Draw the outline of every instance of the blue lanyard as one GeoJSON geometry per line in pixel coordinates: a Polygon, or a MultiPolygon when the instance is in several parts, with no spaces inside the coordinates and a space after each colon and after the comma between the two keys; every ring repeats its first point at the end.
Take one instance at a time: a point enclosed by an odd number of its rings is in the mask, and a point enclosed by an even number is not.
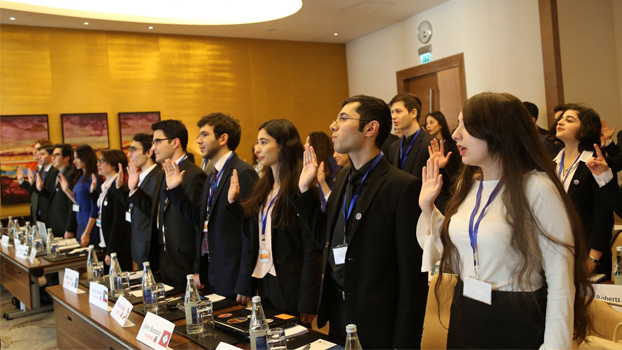
{"type": "MultiPolygon", "coordinates": [[[[232,157],[233,156],[233,152],[232,152],[226,161],[218,175],[217,174],[216,180],[212,185],[211,183],[210,190],[208,200],[208,213],[211,213],[211,208],[213,208],[213,200],[215,196],[216,189],[220,180],[221,177],[229,161],[232,157]]],[[[215,167],[213,171],[216,171],[215,167]]]]}
{"type": "Polygon", "coordinates": [[[565,183],[569,174],[570,174],[570,171],[574,166],[577,162],[579,160],[580,156],[576,158],[572,165],[569,169],[565,176],[562,178],[562,173],[564,165],[565,157],[565,149],[562,154],[561,162],[560,163],[558,173],[559,178],[562,179],[562,186],[563,185],[565,185],[565,183]]]}
{"type": "Polygon", "coordinates": [[[182,162],[187,158],[187,154],[184,154],[177,164],[179,166],[181,163],[182,162]]]}
{"type": "Polygon", "coordinates": [[[404,156],[402,155],[403,151],[403,144],[405,137],[406,136],[403,136],[400,142],[399,156],[400,160],[400,169],[403,170],[405,165],[406,160],[417,137],[421,130],[421,126],[415,134],[410,143],[405,155],[404,156]]]}
{"type": "Polygon", "coordinates": [[[469,226],[469,232],[470,244],[473,250],[474,268],[475,275],[479,278],[479,266],[478,259],[476,255],[476,249],[478,232],[480,223],[484,216],[485,216],[487,207],[488,207],[497,195],[502,185],[502,180],[498,183],[492,192],[488,200],[482,210],[474,226],[474,220],[479,208],[481,200],[483,185],[483,181],[481,181],[479,186],[475,208],[474,208],[470,217],[469,226]]]}
{"type": "Polygon", "coordinates": [[[260,215],[262,227],[261,235],[262,245],[264,241],[265,243],[265,233],[267,221],[268,214],[270,211],[270,209],[277,199],[280,192],[280,188],[279,190],[275,196],[271,201],[268,207],[266,209],[265,206],[267,202],[268,198],[265,200],[260,212],[260,215]],[[263,211],[263,216],[262,214],[263,211]],[[265,212],[264,211],[265,208],[265,212]]]}
{"type": "MultiPolygon", "coordinates": [[[[351,214],[358,198],[364,186],[365,181],[370,172],[376,167],[383,155],[381,151],[380,153],[374,160],[370,167],[365,174],[363,178],[359,187],[356,192],[353,196],[350,204],[349,209],[346,214],[347,193],[344,197],[343,209],[344,223],[344,244],[346,240],[346,233],[348,221],[351,214]]],[[[348,177],[349,182],[351,177],[352,169],[350,169],[350,173],[348,177]]]]}

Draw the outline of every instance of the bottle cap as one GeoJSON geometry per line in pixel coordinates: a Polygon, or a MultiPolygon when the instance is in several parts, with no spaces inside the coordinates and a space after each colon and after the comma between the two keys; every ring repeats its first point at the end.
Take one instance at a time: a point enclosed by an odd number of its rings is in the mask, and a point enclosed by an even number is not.
{"type": "Polygon", "coordinates": [[[191,280],[195,277],[194,276],[193,274],[189,274],[186,276],[187,280],[191,280]]]}
{"type": "Polygon", "coordinates": [[[118,253],[114,252],[110,254],[111,258],[114,258],[118,255],[116,254],[118,253]]]}
{"type": "Polygon", "coordinates": [[[252,298],[252,302],[254,303],[258,303],[261,302],[261,297],[259,296],[253,296],[252,298]]]}
{"type": "Polygon", "coordinates": [[[618,251],[616,252],[621,252],[622,250],[622,246],[617,246],[616,250],[618,251]]]}
{"type": "Polygon", "coordinates": [[[94,250],[94,245],[89,245],[88,247],[89,249],[93,248],[94,250]]]}
{"type": "Polygon", "coordinates": [[[354,324],[350,324],[346,326],[346,332],[349,333],[353,333],[357,332],[357,326],[354,324]]]}
{"type": "Polygon", "coordinates": [[[145,267],[150,266],[150,262],[149,261],[145,261],[144,263],[143,261],[143,267],[145,267]]]}

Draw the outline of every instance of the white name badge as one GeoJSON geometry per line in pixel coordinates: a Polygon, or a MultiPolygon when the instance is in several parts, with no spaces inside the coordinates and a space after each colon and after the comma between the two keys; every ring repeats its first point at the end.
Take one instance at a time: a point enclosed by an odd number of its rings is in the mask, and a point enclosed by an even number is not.
{"type": "Polygon", "coordinates": [[[463,295],[472,299],[486,304],[491,305],[491,301],[492,285],[488,283],[475,279],[468,277],[464,280],[463,295]]]}
{"type": "Polygon", "coordinates": [[[337,265],[345,264],[345,260],[347,251],[347,246],[338,246],[340,247],[333,248],[333,252],[336,266],[337,265]]]}
{"type": "Polygon", "coordinates": [[[269,250],[265,248],[259,250],[259,258],[261,263],[269,263],[270,261],[270,257],[269,250]]]}
{"type": "Polygon", "coordinates": [[[96,219],[96,226],[101,228],[101,221],[100,219],[96,219]]]}
{"type": "Polygon", "coordinates": [[[125,211],[125,219],[127,222],[131,222],[131,212],[127,211],[126,213],[125,211]]]}
{"type": "Polygon", "coordinates": [[[89,291],[89,303],[90,303],[108,312],[108,303],[109,297],[108,288],[104,285],[94,282],[90,282],[89,291]]]}
{"type": "Polygon", "coordinates": [[[116,321],[123,327],[130,327],[135,325],[132,322],[128,320],[130,314],[133,306],[124,296],[120,296],[113,308],[111,313],[112,318],[116,321]]]}
{"type": "Polygon", "coordinates": [[[79,294],[86,293],[83,291],[78,289],[79,278],[79,274],[77,271],[67,268],[65,268],[65,270],[63,282],[63,288],[68,290],[74,293],[79,294]]]}
{"type": "Polygon", "coordinates": [[[5,235],[3,235],[2,238],[1,242],[2,246],[8,247],[10,243],[9,242],[9,238],[10,240],[9,236],[5,235]]]}
{"type": "Polygon", "coordinates": [[[37,250],[35,249],[31,249],[31,254],[30,252],[29,260],[31,264],[35,264],[35,265],[39,263],[38,259],[36,258],[37,252],[37,250]]]}
{"type": "Polygon", "coordinates": [[[72,210],[75,212],[79,212],[80,210],[80,206],[76,204],[75,203],[72,207],[72,210]]]}
{"type": "Polygon", "coordinates": [[[148,312],[145,317],[137,336],[136,339],[153,349],[158,350],[166,350],[171,339],[175,324],[165,319],[150,312],[148,312]]]}
{"type": "Polygon", "coordinates": [[[30,256],[28,255],[30,247],[27,245],[20,245],[16,247],[16,256],[22,258],[27,258],[30,256]]]}

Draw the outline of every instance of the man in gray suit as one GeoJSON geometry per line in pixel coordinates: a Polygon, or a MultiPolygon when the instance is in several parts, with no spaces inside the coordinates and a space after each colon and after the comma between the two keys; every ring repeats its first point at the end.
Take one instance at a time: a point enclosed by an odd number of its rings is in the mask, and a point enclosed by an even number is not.
{"type": "MultiPolygon", "coordinates": [[[[113,195],[122,200],[128,207],[128,211],[125,215],[125,219],[131,223],[132,232],[131,245],[131,253],[133,261],[138,265],[139,269],[142,268],[143,262],[148,261],[151,238],[151,213],[144,213],[139,208],[135,208],[133,204],[129,203],[129,191],[127,187],[123,187],[123,169],[120,168],[119,176],[115,187],[111,190],[113,195]]],[[[155,161],[155,157],[151,148],[152,144],[153,135],[144,133],[140,133],[135,135],[128,151],[128,158],[140,169],[139,178],[139,187],[153,198],[155,191],[156,193],[158,179],[161,172],[161,168],[155,161]]]]}

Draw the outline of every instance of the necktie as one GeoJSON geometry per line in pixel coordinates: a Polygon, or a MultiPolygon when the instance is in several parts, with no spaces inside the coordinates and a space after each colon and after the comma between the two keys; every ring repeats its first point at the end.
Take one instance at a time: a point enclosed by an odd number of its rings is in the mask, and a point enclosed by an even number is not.
{"type": "Polygon", "coordinates": [[[42,181],[45,181],[46,176],[48,172],[47,170],[44,170],[42,176],[42,181]]]}
{"type": "Polygon", "coordinates": [[[215,185],[218,185],[214,183],[218,180],[217,179],[218,170],[214,169],[212,176],[210,180],[210,185],[208,191],[207,216],[207,222],[205,226],[201,246],[201,256],[205,255],[208,251],[209,246],[208,239],[208,229],[207,225],[208,225],[211,214],[211,210],[210,205],[212,205],[213,198],[216,191],[215,185]]]}

